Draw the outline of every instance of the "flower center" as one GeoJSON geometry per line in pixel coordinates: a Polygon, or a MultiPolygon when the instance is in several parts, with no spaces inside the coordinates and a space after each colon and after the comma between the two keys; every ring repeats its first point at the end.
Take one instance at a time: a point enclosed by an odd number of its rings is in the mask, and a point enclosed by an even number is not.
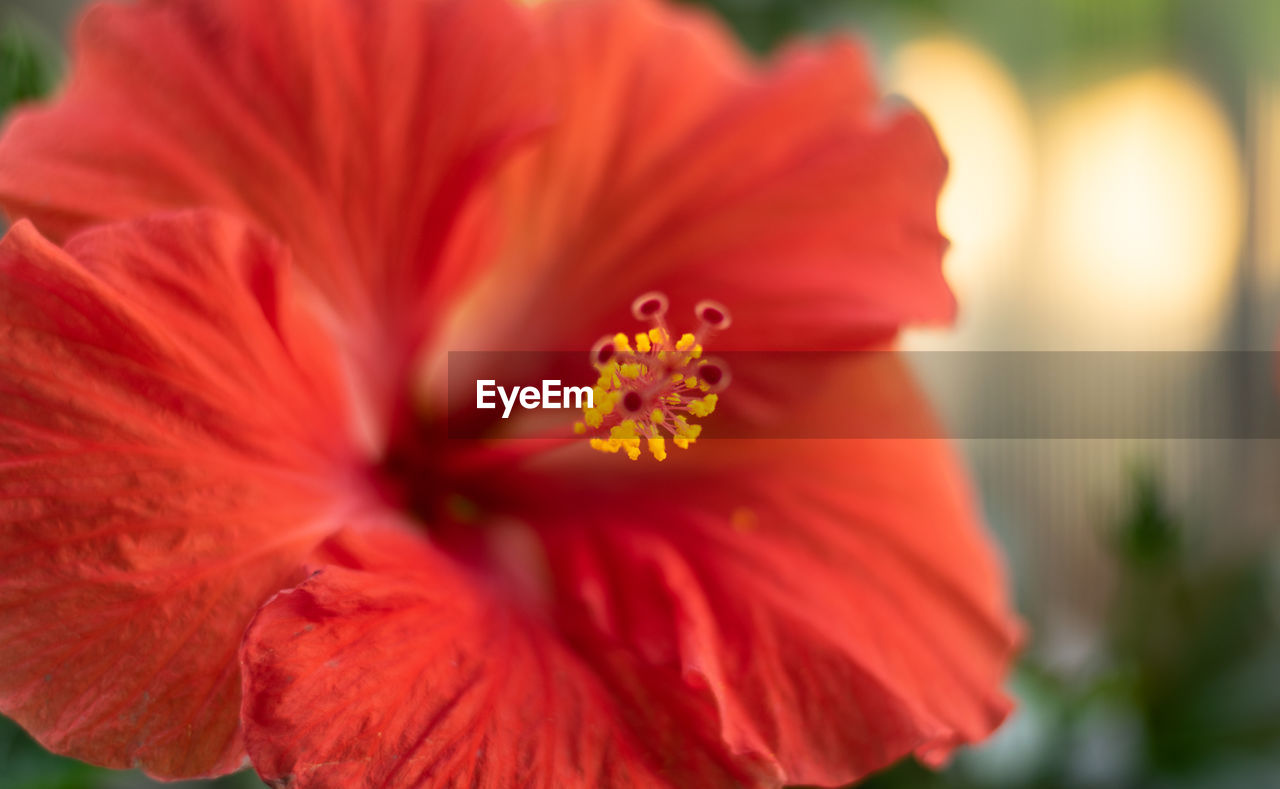
{"type": "Polygon", "coordinates": [[[608,453],[625,452],[631,460],[639,459],[644,445],[659,462],[667,458],[666,439],[670,437],[676,446],[686,450],[700,436],[702,427],[691,420],[709,416],[717,408],[718,394],[730,381],[728,366],[721,360],[704,357],[704,341],[731,324],[730,314],[723,305],[709,301],[700,302],[694,310],[700,324],[694,332],[675,336],[665,323],[668,301],[662,293],[650,292],[634,300],[631,313],[639,320],[652,324],[649,330],[630,337],[622,332],[598,340],[591,353],[591,361],[600,374],[593,391],[593,407],[585,408],[583,420],[575,424],[575,432],[589,437],[591,448],[608,453]]]}

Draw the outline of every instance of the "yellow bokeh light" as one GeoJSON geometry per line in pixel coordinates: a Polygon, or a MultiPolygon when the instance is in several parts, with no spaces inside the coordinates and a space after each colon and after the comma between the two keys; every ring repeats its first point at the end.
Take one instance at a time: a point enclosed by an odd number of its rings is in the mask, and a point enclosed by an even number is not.
{"type": "Polygon", "coordinates": [[[1012,286],[1011,275],[1030,216],[1034,185],[1033,129],[1028,109],[1013,79],[998,62],[972,43],[948,36],[915,40],[896,52],[890,65],[889,88],[918,106],[933,124],[950,161],[950,172],[939,205],[940,225],[952,242],[945,270],[962,306],[961,329],[972,329],[974,319],[991,316],[1002,289],[1012,286]]]}
{"type": "Polygon", "coordinates": [[[1045,131],[1044,258],[1048,264],[1042,296],[1045,308],[1056,318],[1051,329],[1069,345],[1098,348],[1188,349],[1204,347],[1214,335],[1230,285],[1242,232],[1244,197],[1239,154],[1227,120],[1210,95],[1188,78],[1170,70],[1152,70],[1111,81],[1066,100],[1050,117],[1045,131]]]}

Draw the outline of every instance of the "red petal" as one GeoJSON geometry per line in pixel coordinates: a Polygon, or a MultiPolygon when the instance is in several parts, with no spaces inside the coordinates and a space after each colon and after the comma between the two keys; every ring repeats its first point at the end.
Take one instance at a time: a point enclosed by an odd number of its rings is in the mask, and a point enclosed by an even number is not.
{"type": "Polygon", "coordinates": [[[946,162],[927,123],[914,111],[881,109],[862,52],[847,40],[795,50],[761,71],[738,52],[718,26],[698,15],[644,0],[567,0],[538,7],[542,27],[550,40],[562,115],[543,143],[506,178],[508,250],[479,303],[475,320],[451,347],[571,348],[618,328],[635,296],[655,288],[671,295],[676,324],[691,319],[695,301],[714,297],[734,310],[734,327],[719,346],[753,349],[854,347],[910,321],[949,321],[955,306],[939,268],[945,244],[936,225],[936,203],[946,162]]]}
{"type": "Polygon", "coordinates": [[[330,469],[351,451],[322,333],[280,295],[282,249],[226,219],[194,214],[92,230],[70,240],[65,254],[20,221],[0,243],[0,644],[0,707],[54,751],[113,767],[137,766],[167,778],[225,773],[241,765],[244,754],[239,732],[236,651],[244,626],[265,597],[298,580],[302,558],[328,533],[337,514],[334,490],[344,489],[330,469]]]}
{"type": "Polygon", "coordinates": [[[518,141],[547,119],[530,29],[520,7],[503,0],[395,0],[373,3],[339,0],[178,0],[92,8],[79,27],[76,69],[68,93],[48,108],[20,112],[0,144],[0,200],[14,216],[30,216],[43,231],[61,236],[94,220],[137,216],[163,207],[216,206],[251,219],[284,240],[296,255],[300,271],[328,298],[354,336],[355,351],[377,376],[394,376],[425,322],[469,275],[465,233],[456,229],[472,190],[518,141]]]}
{"type": "MultiPolygon", "coordinates": [[[[553,456],[487,482],[499,495],[465,524],[432,530],[436,543],[461,559],[445,561],[406,531],[346,533],[328,542],[322,556],[364,571],[329,582],[315,579],[266,607],[247,644],[246,727],[254,762],[269,780],[314,780],[316,785],[412,786],[421,781],[486,785],[616,785],[596,772],[592,757],[623,764],[641,786],[844,784],[914,751],[929,762],[988,734],[1008,710],[1000,689],[1017,635],[994,553],[975,521],[962,474],[944,443],[932,440],[760,441],[711,439],[658,464],[619,465],[586,449],[563,465],[553,456]],[[477,686],[466,694],[463,717],[439,716],[438,700],[458,693],[474,668],[477,686]],[[573,681],[550,686],[530,681],[532,655],[573,681]],[[570,731],[531,724],[529,720],[590,722],[570,731]],[[597,730],[623,750],[613,753],[591,737],[597,730]],[[461,758],[483,741],[485,759],[461,758]]],[[[927,413],[898,365],[857,366],[858,383],[897,393],[903,408],[927,413]]],[[[853,392],[849,381],[834,381],[833,393],[853,392]]]]}
{"type": "Polygon", "coordinates": [[[661,690],[641,686],[625,701],[539,622],[492,598],[490,591],[441,557],[425,559],[415,574],[372,573],[329,567],[266,605],[248,629],[243,650],[246,741],[255,766],[267,782],[293,787],[406,787],[437,786],[582,788],[741,786],[748,777],[712,762],[685,728],[660,717],[663,727],[644,717],[661,690]],[[659,761],[652,747],[667,745],[659,761]]]}
{"type": "MultiPolygon", "coordinates": [[[[508,515],[526,518],[543,538],[559,619],[569,640],[589,656],[599,644],[624,644],[654,669],[666,668],[670,680],[712,692],[717,703],[720,731],[729,750],[772,763],[787,783],[843,785],[913,752],[929,760],[943,759],[957,744],[984,739],[1003,718],[1009,706],[1000,689],[1019,635],[995,552],[978,524],[960,467],[943,441],[927,439],[793,440],[704,440],[664,462],[615,463],[582,446],[563,462],[548,457],[537,467],[492,482],[513,497],[508,515]]],[[[832,400],[865,388],[891,388],[925,419],[927,410],[898,367],[874,367],[874,377],[832,382],[832,400]]],[[[831,403],[811,402],[815,414],[831,414],[831,403]]]]}

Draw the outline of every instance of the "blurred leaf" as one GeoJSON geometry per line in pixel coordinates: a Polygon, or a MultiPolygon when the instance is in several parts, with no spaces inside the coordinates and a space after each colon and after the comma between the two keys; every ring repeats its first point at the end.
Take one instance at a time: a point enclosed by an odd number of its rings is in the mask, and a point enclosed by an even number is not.
{"type": "Polygon", "coordinates": [[[1090,676],[1070,681],[1026,656],[1012,686],[1021,707],[1016,715],[1036,719],[1039,739],[1051,743],[1034,757],[1038,762],[1009,771],[1010,756],[1033,745],[1033,738],[1015,736],[1018,718],[974,752],[960,752],[952,766],[934,775],[909,759],[860,785],[874,789],[1044,789],[1084,787],[1155,787],[1183,789],[1280,785],[1280,685],[1274,678],[1280,655],[1277,572],[1264,556],[1249,555],[1233,560],[1208,561],[1197,554],[1185,525],[1169,504],[1160,478],[1149,465],[1133,474],[1129,506],[1107,538],[1119,575],[1104,634],[1106,659],[1090,676]]]}
{"type": "Polygon", "coordinates": [[[0,717],[0,776],[4,777],[3,785],[8,789],[90,789],[100,786],[101,770],[75,760],[52,755],[39,746],[18,726],[6,718],[0,717]]]}
{"type": "Polygon", "coordinates": [[[1151,467],[1143,465],[1136,469],[1133,476],[1131,499],[1129,509],[1118,530],[1115,542],[1116,553],[1123,566],[1134,570],[1161,569],[1178,560],[1182,544],[1183,527],[1164,502],[1156,473],[1151,467]]]}
{"type": "Polygon", "coordinates": [[[0,789],[264,789],[264,785],[252,771],[246,770],[219,779],[165,783],[156,782],[136,771],[111,770],[97,767],[70,758],[50,754],[12,721],[0,715],[0,789]]]}
{"type": "Polygon", "coordinates": [[[11,20],[0,26],[0,113],[6,112],[16,104],[49,95],[56,83],[58,69],[55,51],[26,25],[11,20]]]}
{"type": "Polygon", "coordinates": [[[1252,555],[1206,565],[1185,542],[1182,525],[1167,507],[1154,475],[1145,472],[1136,476],[1133,503],[1115,544],[1122,572],[1109,626],[1111,651],[1121,671],[1131,678],[1135,705],[1145,724],[1145,755],[1154,774],[1175,775],[1207,771],[1228,753],[1267,755],[1280,743],[1280,693],[1268,691],[1274,684],[1275,657],[1280,650],[1280,631],[1271,604],[1275,578],[1263,558],[1252,555]]]}
{"type": "Polygon", "coordinates": [[[715,11],[733,27],[741,39],[752,49],[758,52],[769,52],[788,39],[798,34],[824,30],[852,16],[881,12],[900,16],[923,12],[936,13],[946,4],[946,0],[679,0],[687,4],[703,6],[715,11]]]}

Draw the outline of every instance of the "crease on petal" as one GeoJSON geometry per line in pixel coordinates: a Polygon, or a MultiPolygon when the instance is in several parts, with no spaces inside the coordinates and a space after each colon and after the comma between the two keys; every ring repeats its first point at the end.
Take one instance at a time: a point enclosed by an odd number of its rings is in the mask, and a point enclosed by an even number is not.
{"type": "MultiPolygon", "coordinates": [[[[1010,704],[1001,689],[1021,636],[995,549],[981,529],[962,469],[943,438],[705,440],[673,460],[610,477],[587,447],[546,457],[520,471],[538,482],[501,479],[548,547],[562,622],[579,623],[570,640],[586,655],[596,643],[621,643],[647,665],[665,669],[665,682],[712,693],[717,727],[727,749],[771,767],[784,783],[843,785],[914,752],[935,764],[958,746],[985,738],[1006,716],[1010,704]]],[[[889,386],[925,422],[929,411],[898,360],[886,356],[882,365],[855,364],[831,374],[830,386],[796,407],[797,414],[820,422],[833,408],[858,406],[849,394],[889,386]]]]}
{"type": "Polygon", "coordinates": [[[914,110],[881,105],[861,46],[845,38],[796,47],[763,66],[752,63],[714,22],[696,13],[642,0],[570,0],[537,7],[539,25],[547,39],[563,115],[546,136],[507,171],[501,183],[506,244],[489,279],[474,291],[455,328],[450,347],[570,349],[615,328],[634,296],[653,290],[666,292],[677,315],[709,297],[729,305],[737,318],[724,349],[849,349],[883,338],[905,324],[948,322],[956,306],[940,270],[946,244],[937,227],[936,202],[946,171],[945,158],[927,122],[914,110]]]}
{"type": "Polygon", "coordinates": [[[649,720],[647,684],[630,672],[618,672],[637,679],[626,701],[541,622],[523,617],[439,556],[423,558],[416,570],[370,572],[329,566],[263,607],[248,630],[242,649],[245,735],[255,767],[266,780],[295,786],[410,787],[428,784],[498,787],[515,786],[607,789],[614,787],[743,786],[743,775],[725,771],[695,749],[659,751],[644,735],[667,738],[681,734],[668,719],[662,729],[649,720]]]}
{"type": "Polygon", "coordinates": [[[99,228],[71,238],[63,252],[21,220],[0,243],[0,642],[0,708],[54,751],[112,767],[137,767],[162,778],[217,775],[239,768],[244,754],[238,719],[236,649],[249,616],[268,595],[301,579],[303,557],[342,521],[344,489],[338,470],[355,452],[344,432],[344,406],[324,335],[278,286],[287,260],[280,246],[228,219],[207,213],[188,213],[99,228]]]}
{"type": "Polygon", "coordinates": [[[388,429],[408,358],[436,327],[433,317],[480,271],[492,215],[480,192],[496,170],[550,120],[537,43],[525,8],[506,0],[392,0],[368,4],[339,0],[175,0],[93,6],[80,21],[74,49],[75,67],[66,92],[48,104],[17,111],[0,139],[0,203],[13,218],[27,217],[57,241],[94,222],[131,218],[159,211],[211,206],[237,215],[281,239],[294,253],[300,280],[329,306],[329,330],[340,337],[381,433],[388,429]]]}

